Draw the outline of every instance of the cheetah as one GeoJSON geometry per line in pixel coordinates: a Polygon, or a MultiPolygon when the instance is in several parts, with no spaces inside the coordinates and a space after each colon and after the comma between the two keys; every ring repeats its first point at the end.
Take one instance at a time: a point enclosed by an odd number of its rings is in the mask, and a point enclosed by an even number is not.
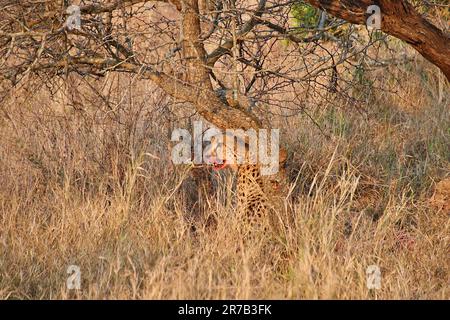
{"type": "Polygon", "coordinates": [[[211,138],[210,155],[206,162],[212,165],[215,170],[222,170],[228,167],[235,172],[237,177],[236,186],[236,205],[238,213],[242,215],[252,226],[259,225],[261,221],[266,221],[271,222],[275,217],[277,212],[282,211],[284,203],[284,185],[286,180],[282,168],[286,160],[286,152],[280,149],[279,160],[279,173],[272,175],[261,175],[261,166],[257,163],[252,165],[249,160],[249,145],[241,141],[245,148],[245,158],[238,163],[238,143],[226,144],[231,139],[240,139],[237,137],[224,134],[220,140],[216,137],[211,138]]]}

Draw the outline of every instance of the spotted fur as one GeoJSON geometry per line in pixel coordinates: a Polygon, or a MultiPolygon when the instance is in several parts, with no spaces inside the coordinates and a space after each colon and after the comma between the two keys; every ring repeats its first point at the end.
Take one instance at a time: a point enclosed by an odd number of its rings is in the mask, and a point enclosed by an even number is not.
{"type": "MultiPolygon", "coordinates": [[[[266,176],[262,175],[258,164],[242,164],[227,165],[236,172],[237,178],[236,187],[237,205],[237,211],[242,215],[253,225],[261,225],[261,222],[268,222],[273,219],[277,211],[282,210],[282,204],[284,187],[282,189],[283,181],[283,175],[282,171],[275,175],[266,176]]],[[[219,158],[218,152],[213,152],[213,158],[219,158]]],[[[217,150],[219,146],[215,145],[212,150],[217,150]]],[[[286,159],[282,154],[281,163],[286,159]]],[[[235,155],[233,151],[226,156],[235,155]]],[[[215,144],[215,140],[212,140],[211,144],[215,144]]],[[[221,164],[220,169],[225,168],[221,164]]],[[[280,171],[282,166],[280,164],[280,171]]]]}

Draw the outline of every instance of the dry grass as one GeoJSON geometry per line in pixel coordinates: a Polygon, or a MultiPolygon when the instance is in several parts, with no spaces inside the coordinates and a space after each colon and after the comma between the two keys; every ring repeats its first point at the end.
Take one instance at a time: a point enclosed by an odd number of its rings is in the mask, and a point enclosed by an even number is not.
{"type": "Polygon", "coordinates": [[[63,107],[68,103],[40,91],[18,93],[6,108],[0,122],[0,285],[0,299],[30,298],[135,299],[247,299],[251,298],[412,299],[449,299],[449,213],[429,202],[435,183],[448,177],[450,166],[450,117],[448,88],[441,76],[417,59],[414,74],[405,74],[397,95],[380,95],[366,106],[368,116],[350,110],[326,108],[312,112],[317,122],[331,134],[332,140],[327,140],[305,116],[288,119],[283,138],[292,155],[289,166],[295,187],[292,197],[286,201],[287,210],[294,218],[280,230],[267,234],[258,234],[253,243],[245,243],[241,230],[243,226],[234,213],[233,203],[227,200],[232,181],[223,176],[217,177],[216,186],[203,197],[201,204],[193,205],[195,182],[180,168],[174,168],[168,163],[166,125],[163,116],[153,112],[167,101],[144,83],[130,83],[123,75],[120,83],[115,75],[104,83],[116,83],[122,96],[111,109],[89,94],[72,97],[74,107],[63,107]],[[366,288],[366,268],[373,264],[381,266],[382,286],[379,291],[366,288]],[[82,290],[66,289],[67,267],[73,264],[80,266],[82,274],[82,290]],[[159,155],[158,160],[148,154],[159,155]]]}

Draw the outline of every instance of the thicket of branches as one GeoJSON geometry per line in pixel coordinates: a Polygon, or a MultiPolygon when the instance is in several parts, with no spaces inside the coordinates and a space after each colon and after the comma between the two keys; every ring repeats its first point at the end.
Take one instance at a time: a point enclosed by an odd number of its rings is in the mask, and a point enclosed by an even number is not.
{"type": "MultiPolygon", "coordinates": [[[[367,71],[409,61],[408,57],[389,50],[385,34],[348,23],[302,1],[258,0],[254,1],[227,0],[221,1],[195,1],[191,0],[155,1],[132,0],[112,1],[78,1],[81,15],[81,28],[68,28],[65,23],[68,18],[69,1],[3,1],[0,10],[0,104],[14,88],[25,84],[46,85],[52,90],[72,73],[88,79],[102,77],[112,71],[132,73],[151,80],[177,101],[189,102],[205,118],[220,127],[260,127],[275,112],[290,115],[301,112],[306,101],[313,99],[317,102],[340,98],[338,103],[352,106],[362,99],[368,99],[375,84],[364,77],[367,71]],[[389,54],[380,55],[380,47],[389,54]]],[[[432,10],[447,10],[441,3],[428,1],[421,4],[420,10],[427,9],[428,15],[432,17],[432,10]]],[[[326,3],[328,11],[336,15],[335,1],[326,3]]],[[[322,8],[326,1],[307,1],[322,8]]],[[[361,22],[348,17],[348,12],[341,17],[356,23],[361,22]]]]}

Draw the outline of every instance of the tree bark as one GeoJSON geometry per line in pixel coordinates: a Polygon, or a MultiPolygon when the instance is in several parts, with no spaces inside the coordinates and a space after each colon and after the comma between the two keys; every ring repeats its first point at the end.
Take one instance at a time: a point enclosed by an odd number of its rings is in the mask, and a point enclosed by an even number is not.
{"type": "Polygon", "coordinates": [[[334,16],[355,24],[366,24],[367,20],[371,14],[367,12],[367,8],[371,5],[378,5],[381,10],[381,28],[384,32],[408,43],[420,53],[425,58],[439,68],[450,82],[450,37],[442,31],[422,17],[407,0],[306,0],[312,5],[325,11],[334,16]]]}
{"type": "Polygon", "coordinates": [[[184,57],[187,63],[186,82],[182,83],[163,74],[153,74],[152,79],[156,83],[165,91],[172,96],[181,98],[192,103],[197,111],[207,120],[221,129],[234,128],[248,129],[250,128],[257,129],[261,127],[261,122],[252,114],[241,109],[235,108],[225,104],[215,93],[211,82],[209,69],[207,66],[207,54],[203,43],[200,38],[201,34],[201,27],[198,0],[185,0],[180,3],[182,3],[181,15],[182,13],[182,26],[181,39],[184,57]]]}

